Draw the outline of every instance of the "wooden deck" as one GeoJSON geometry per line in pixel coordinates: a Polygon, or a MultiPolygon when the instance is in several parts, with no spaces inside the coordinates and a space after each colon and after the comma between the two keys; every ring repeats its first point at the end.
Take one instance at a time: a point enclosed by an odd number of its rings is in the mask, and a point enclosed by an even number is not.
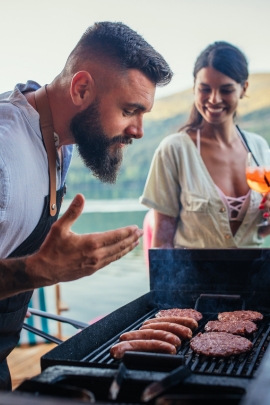
{"type": "Polygon", "coordinates": [[[43,343],[41,344],[37,344],[33,346],[18,347],[13,350],[7,359],[12,379],[12,388],[13,390],[19,385],[26,379],[29,379],[41,372],[40,365],[40,359],[44,354],[53,349],[57,345],[53,343],[43,343]]]}

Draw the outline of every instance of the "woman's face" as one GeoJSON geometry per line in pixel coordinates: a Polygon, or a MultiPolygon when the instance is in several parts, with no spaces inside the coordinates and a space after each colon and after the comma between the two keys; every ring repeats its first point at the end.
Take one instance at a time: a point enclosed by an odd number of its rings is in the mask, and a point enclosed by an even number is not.
{"type": "Polygon", "coordinates": [[[244,96],[248,83],[247,81],[243,86],[231,78],[211,67],[207,67],[201,69],[197,74],[194,87],[195,101],[196,108],[200,113],[205,121],[211,124],[221,124],[229,120],[233,121],[233,117],[238,105],[239,99],[244,96]]]}

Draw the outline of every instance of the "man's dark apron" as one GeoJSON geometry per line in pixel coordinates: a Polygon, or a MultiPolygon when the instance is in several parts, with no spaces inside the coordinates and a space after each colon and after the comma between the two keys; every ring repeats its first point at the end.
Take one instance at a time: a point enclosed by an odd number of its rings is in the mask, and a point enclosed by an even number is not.
{"type": "MultiPolygon", "coordinates": [[[[0,301],[0,389],[11,389],[11,383],[10,376],[6,361],[5,359],[18,343],[23,323],[33,291],[28,291],[0,301]]],[[[57,191],[57,214],[53,218],[49,213],[49,196],[45,197],[45,202],[43,212],[39,221],[36,227],[27,239],[8,256],[10,258],[20,257],[31,254],[37,251],[44,240],[52,225],[57,219],[62,200],[64,193],[64,188],[57,191]]]]}
{"type": "MultiPolygon", "coordinates": [[[[19,342],[20,334],[28,307],[33,291],[28,291],[0,301],[0,389],[11,389],[11,380],[9,370],[7,365],[6,358],[19,342]]],[[[32,254],[37,251],[45,239],[53,223],[57,220],[62,200],[66,190],[65,186],[56,192],[55,192],[54,196],[57,208],[55,207],[56,213],[55,211],[52,217],[50,207],[51,209],[51,184],[50,187],[50,194],[45,199],[42,215],[37,225],[33,231],[24,242],[21,243],[7,258],[13,258],[20,257],[32,254]]],[[[48,155],[49,163],[49,169],[51,169],[51,163],[44,135],[44,131],[42,130],[44,140],[48,155]]],[[[53,169],[54,171],[56,162],[54,162],[53,169]]]]}

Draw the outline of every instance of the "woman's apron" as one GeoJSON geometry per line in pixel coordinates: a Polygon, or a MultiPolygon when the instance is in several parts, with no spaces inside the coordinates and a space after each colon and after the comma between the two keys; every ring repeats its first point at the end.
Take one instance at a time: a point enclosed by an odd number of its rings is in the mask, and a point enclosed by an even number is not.
{"type": "MultiPolygon", "coordinates": [[[[43,212],[37,225],[33,231],[7,258],[15,258],[30,255],[37,251],[45,239],[53,223],[57,220],[62,200],[64,196],[66,188],[65,186],[56,192],[56,152],[54,142],[54,136],[52,126],[50,128],[50,133],[42,127],[45,115],[45,124],[48,130],[48,111],[46,116],[42,111],[43,103],[48,110],[48,105],[46,98],[46,91],[44,87],[35,92],[37,107],[42,107],[37,109],[40,114],[40,121],[42,134],[48,157],[49,164],[50,184],[50,194],[45,197],[43,212]],[[48,143],[48,135],[51,138],[48,143]]],[[[0,301],[0,389],[11,389],[11,380],[6,358],[15,347],[19,340],[22,327],[28,307],[33,291],[27,291],[0,301]]]]}

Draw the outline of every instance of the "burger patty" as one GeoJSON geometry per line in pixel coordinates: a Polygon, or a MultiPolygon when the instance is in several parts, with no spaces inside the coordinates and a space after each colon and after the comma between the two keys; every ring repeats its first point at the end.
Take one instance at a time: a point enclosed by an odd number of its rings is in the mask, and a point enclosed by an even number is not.
{"type": "Polygon", "coordinates": [[[206,324],[204,328],[206,332],[225,332],[230,333],[236,335],[243,335],[243,336],[251,334],[257,330],[257,326],[254,322],[247,320],[241,320],[237,321],[222,321],[224,322],[216,321],[210,321],[206,324]]]}
{"type": "Polygon", "coordinates": [[[211,357],[227,357],[232,355],[236,355],[247,352],[251,350],[253,346],[251,342],[247,339],[243,337],[229,333],[221,332],[210,332],[205,334],[200,333],[195,337],[191,340],[190,345],[191,349],[197,353],[200,354],[211,357]]]}
{"type": "Polygon", "coordinates": [[[227,312],[223,312],[218,314],[218,320],[222,322],[227,321],[242,321],[247,320],[254,321],[258,321],[263,319],[263,315],[260,313],[255,311],[245,310],[241,310],[239,311],[227,312]]]}
{"type": "Polygon", "coordinates": [[[161,310],[155,315],[157,318],[166,317],[189,317],[194,319],[197,321],[201,320],[203,317],[201,313],[193,309],[189,309],[171,308],[173,309],[161,310]]]}

